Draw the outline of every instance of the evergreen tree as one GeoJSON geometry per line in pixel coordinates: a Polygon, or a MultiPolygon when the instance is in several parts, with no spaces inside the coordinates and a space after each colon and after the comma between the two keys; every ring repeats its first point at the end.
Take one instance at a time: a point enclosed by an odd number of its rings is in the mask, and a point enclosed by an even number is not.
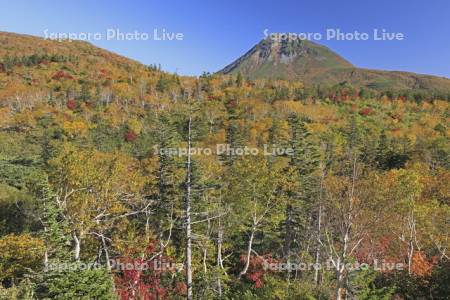
{"type": "Polygon", "coordinates": [[[314,199],[317,186],[317,182],[314,173],[317,169],[319,165],[319,153],[317,148],[311,140],[311,135],[304,124],[296,114],[289,116],[290,137],[289,144],[293,151],[288,167],[284,170],[287,176],[287,183],[285,191],[286,203],[286,208],[284,226],[284,248],[283,250],[285,258],[289,259],[293,248],[298,250],[300,246],[300,238],[305,229],[307,220],[308,212],[314,199]]]}
{"type": "Polygon", "coordinates": [[[240,72],[237,74],[236,81],[236,86],[238,87],[242,87],[243,83],[243,78],[241,73],[240,72]]]}

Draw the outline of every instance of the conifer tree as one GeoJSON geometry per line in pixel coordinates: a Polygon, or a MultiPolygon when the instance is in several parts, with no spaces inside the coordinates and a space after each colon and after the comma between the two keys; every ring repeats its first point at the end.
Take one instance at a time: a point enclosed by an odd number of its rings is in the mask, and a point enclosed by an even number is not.
{"type": "Polygon", "coordinates": [[[317,181],[314,174],[319,165],[319,153],[317,148],[311,140],[311,136],[304,123],[295,115],[291,115],[289,118],[290,138],[288,142],[290,146],[293,150],[293,154],[290,158],[289,164],[285,170],[288,177],[287,179],[288,183],[285,190],[286,195],[286,208],[284,226],[284,242],[283,255],[287,260],[291,255],[293,248],[299,249],[301,233],[304,233],[310,208],[314,201],[317,185],[317,181]]]}

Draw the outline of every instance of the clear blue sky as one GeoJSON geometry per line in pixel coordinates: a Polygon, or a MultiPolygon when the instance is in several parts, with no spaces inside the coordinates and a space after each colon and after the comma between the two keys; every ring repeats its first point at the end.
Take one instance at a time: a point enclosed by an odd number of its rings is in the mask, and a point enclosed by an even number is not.
{"type": "Polygon", "coordinates": [[[6,31],[43,36],[46,29],[50,32],[79,32],[105,33],[108,28],[117,28],[122,32],[145,32],[153,34],[153,29],[184,33],[183,41],[108,41],[104,39],[91,41],[99,46],[147,64],[160,63],[163,69],[181,74],[196,75],[205,71],[214,72],[236,59],[264,37],[263,30],[268,28],[270,32],[315,32],[324,33],[329,28],[338,28],[345,32],[359,31],[372,33],[373,29],[404,33],[406,37],[404,41],[351,41],[321,40],[320,43],[325,44],[359,67],[393,70],[403,70],[450,77],[450,1],[442,0],[425,1],[413,0],[396,1],[392,0],[363,1],[359,0],[339,1],[267,0],[229,0],[223,1],[203,0],[91,1],[86,0],[70,1],[46,1],[0,0],[0,31],[6,31]]]}

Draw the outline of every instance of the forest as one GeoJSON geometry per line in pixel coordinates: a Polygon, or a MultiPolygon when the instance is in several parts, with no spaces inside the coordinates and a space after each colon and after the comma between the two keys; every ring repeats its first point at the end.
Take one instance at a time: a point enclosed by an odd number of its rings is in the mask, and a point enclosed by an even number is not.
{"type": "Polygon", "coordinates": [[[162,72],[157,65],[146,66],[81,42],[53,42],[36,39],[34,46],[27,46],[29,37],[9,36],[0,45],[0,299],[355,299],[448,299],[450,276],[449,248],[450,194],[450,106],[448,95],[409,91],[376,91],[353,87],[345,82],[335,86],[306,85],[296,81],[249,79],[241,75],[204,74],[198,78],[162,72]],[[218,152],[218,146],[231,150],[218,152]]]}

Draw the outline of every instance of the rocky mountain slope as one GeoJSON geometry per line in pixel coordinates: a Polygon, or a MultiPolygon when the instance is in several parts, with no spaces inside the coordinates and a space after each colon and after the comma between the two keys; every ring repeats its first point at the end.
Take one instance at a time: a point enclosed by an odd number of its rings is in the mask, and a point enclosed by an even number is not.
{"type": "Polygon", "coordinates": [[[330,86],[345,82],[355,87],[363,87],[375,90],[420,90],[446,93],[450,92],[450,79],[442,77],[423,75],[407,72],[373,70],[358,68],[328,48],[313,42],[304,40],[282,40],[264,39],[238,59],[218,72],[222,74],[235,74],[240,73],[245,77],[252,79],[280,79],[303,82],[307,85],[318,84],[330,86]]]}

